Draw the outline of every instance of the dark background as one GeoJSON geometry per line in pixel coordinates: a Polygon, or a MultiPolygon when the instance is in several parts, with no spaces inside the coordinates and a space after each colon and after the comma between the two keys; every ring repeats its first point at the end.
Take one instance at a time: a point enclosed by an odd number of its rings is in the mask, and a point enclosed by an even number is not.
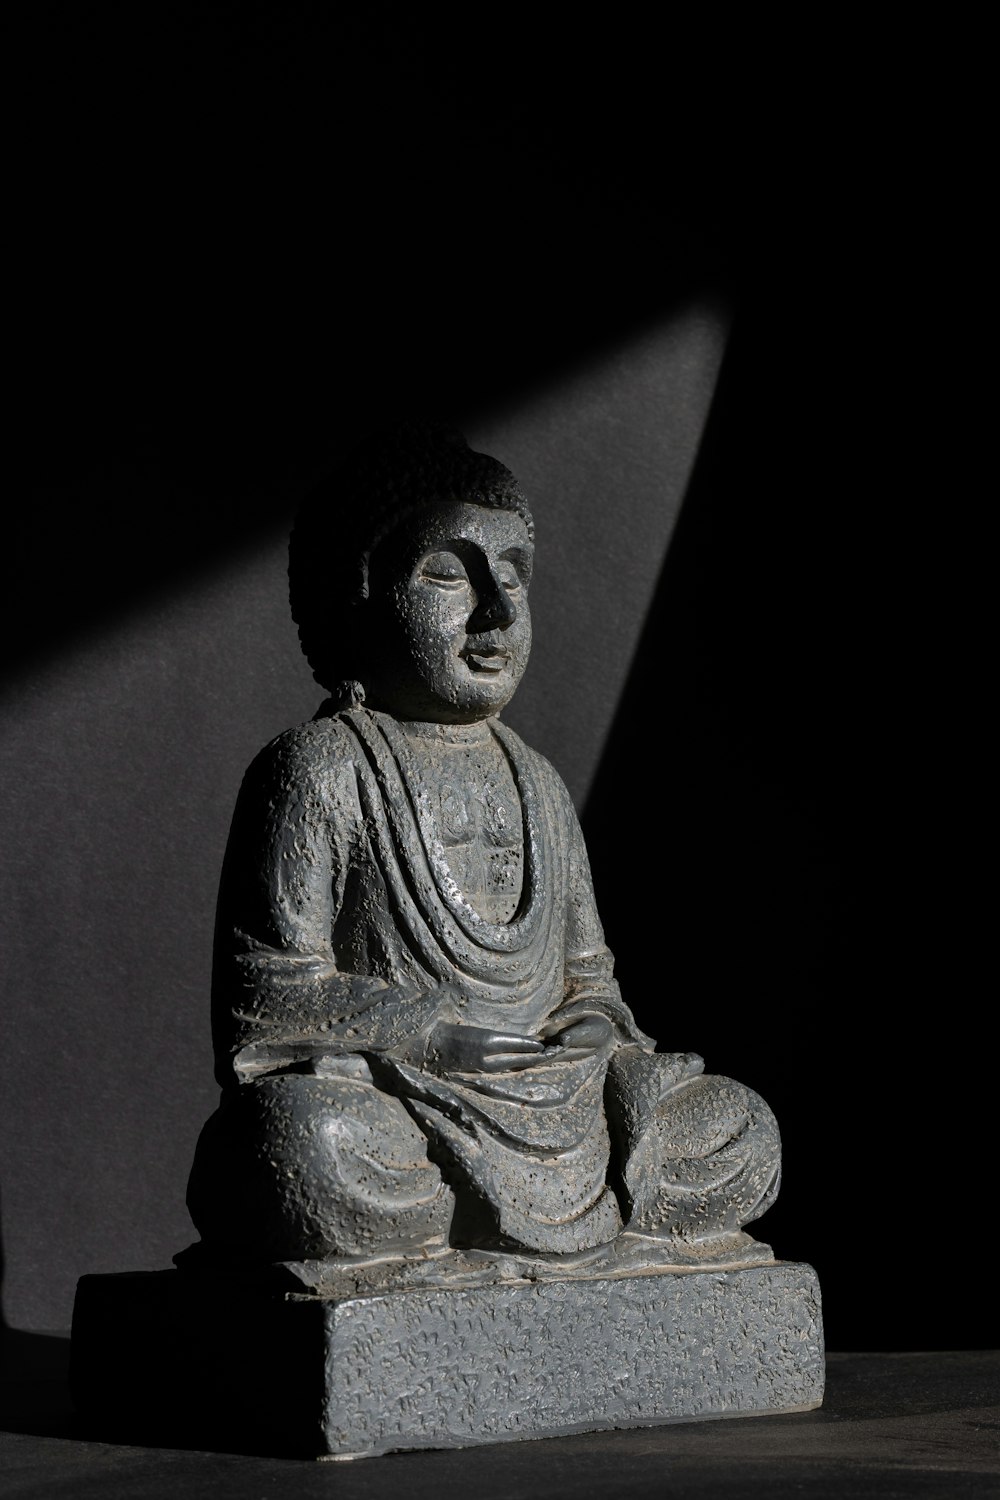
{"type": "Polygon", "coordinates": [[[75,1275],[163,1262],[173,1247],[192,1141],[210,1105],[206,954],[184,923],[196,909],[209,927],[218,859],[240,771],[265,737],[310,712],[317,696],[287,634],[265,661],[249,628],[226,701],[207,699],[200,661],[232,650],[238,610],[260,605],[254,624],[287,630],[275,561],[298,495],[361,430],[415,410],[442,412],[523,454],[544,540],[546,492],[556,488],[552,647],[516,726],[559,765],[581,805],[602,913],[628,1001],[647,1030],[759,1088],[785,1133],[786,1187],[759,1233],[820,1272],[832,1349],[974,1348],[997,1343],[974,1266],[991,1238],[978,1107],[988,1081],[982,1014],[990,993],[973,956],[985,920],[972,861],[982,814],[967,670],[975,535],[959,511],[975,405],[969,350],[978,317],[975,89],[960,88],[976,39],[696,24],[670,12],[654,34],[626,22],[555,24],[512,10],[475,23],[403,15],[351,22],[325,6],[37,5],[15,29],[7,362],[6,791],[18,827],[43,831],[5,847],[3,1222],[11,1323],[64,1329],[75,1275]],[[191,676],[156,653],[187,601],[191,676]],[[74,756],[104,774],[101,813],[76,792],[74,756]],[[645,370],[682,414],[643,401],[645,370]],[[122,730],[141,673],[141,722],[122,730]],[[32,743],[32,725],[57,721],[60,737],[32,743]],[[578,730],[591,683],[601,702],[578,730]],[[160,668],[161,710],[147,707],[160,668]]]}

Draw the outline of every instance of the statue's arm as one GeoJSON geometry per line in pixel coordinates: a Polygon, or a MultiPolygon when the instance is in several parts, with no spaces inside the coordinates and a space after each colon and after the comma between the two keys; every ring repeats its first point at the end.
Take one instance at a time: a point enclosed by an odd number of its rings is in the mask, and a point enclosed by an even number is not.
{"type": "Polygon", "coordinates": [[[551,1018],[549,1033],[559,1033],[568,1041],[584,1043],[601,1029],[601,1018],[612,1027],[608,1039],[620,1044],[637,1044],[651,1052],[656,1042],[639,1030],[630,1011],[622,999],[614,971],[614,957],[608,948],[596,904],[588,855],[576,811],[562,781],[557,782],[561,822],[567,834],[564,989],[563,1001],[551,1018]]]}
{"type": "Polygon", "coordinates": [[[361,819],[352,767],[330,730],[306,725],[268,746],[249,769],[238,799],[223,869],[217,917],[213,982],[213,1025],[218,1075],[223,1085],[283,1069],[318,1069],[332,1056],[404,1046],[426,1033],[447,1005],[447,996],[389,983],[376,976],[341,971],[333,954],[333,934],[350,867],[352,843],[359,833],[361,819]]]}

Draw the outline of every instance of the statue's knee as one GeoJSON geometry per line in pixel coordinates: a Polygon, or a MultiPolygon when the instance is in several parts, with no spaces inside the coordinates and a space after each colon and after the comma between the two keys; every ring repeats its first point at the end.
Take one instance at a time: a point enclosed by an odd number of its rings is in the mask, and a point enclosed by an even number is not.
{"type": "Polygon", "coordinates": [[[454,1204],[437,1171],[426,1156],[426,1140],[398,1100],[380,1093],[373,1085],[355,1079],[328,1079],[292,1074],[264,1078],[229,1097],[207,1124],[197,1150],[187,1198],[192,1217],[205,1240],[236,1249],[251,1244],[271,1260],[366,1254],[386,1244],[386,1225],[394,1225],[398,1246],[425,1243],[446,1231],[454,1204]]]}
{"type": "Polygon", "coordinates": [[[657,1117],[661,1137],[668,1146],[670,1155],[704,1157],[720,1152],[730,1144],[738,1141],[769,1156],[780,1156],[780,1138],[776,1120],[768,1105],[754,1090],[729,1078],[717,1075],[702,1075],[691,1079],[669,1094],[659,1105],[657,1117]]]}

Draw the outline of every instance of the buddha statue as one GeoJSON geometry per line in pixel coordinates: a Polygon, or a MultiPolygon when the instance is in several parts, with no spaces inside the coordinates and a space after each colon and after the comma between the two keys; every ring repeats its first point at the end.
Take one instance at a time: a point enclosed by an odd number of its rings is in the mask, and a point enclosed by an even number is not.
{"type": "Polygon", "coordinates": [[[779,1184],[780,1140],[771,1110],[749,1087],[705,1073],[699,1056],[658,1051],[622,1001],[595,904],[585,845],[571,798],[554,768],[502,722],[528,662],[534,526],[526,499],[510,470],[445,428],[410,425],[364,445],[299,509],[290,544],[290,599],[302,646],[326,697],[313,720],[279,735],[250,765],[236,807],[219,894],[213,984],[213,1031],[221,1104],[200,1135],[187,1203],[202,1240],[176,1259],[181,1264],[283,1268],[307,1287],[374,1284],[522,1274],[603,1275],[618,1268],[737,1266],[774,1258],[743,1230],[772,1204],[779,1184]]]}

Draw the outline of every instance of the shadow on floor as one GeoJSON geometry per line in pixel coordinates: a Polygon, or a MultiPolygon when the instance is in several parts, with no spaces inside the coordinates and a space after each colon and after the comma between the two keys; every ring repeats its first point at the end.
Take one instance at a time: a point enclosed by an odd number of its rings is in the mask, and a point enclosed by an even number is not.
{"type": "Polygon", "coordinates": [[[70,1341],[68,1335],[34,1333],[3,1327],[0,1331],[0,1429],[30,1435],[71,1438],[80,1437],[77,1418],[70,1399],[68,1387],[70,1341]]]}

